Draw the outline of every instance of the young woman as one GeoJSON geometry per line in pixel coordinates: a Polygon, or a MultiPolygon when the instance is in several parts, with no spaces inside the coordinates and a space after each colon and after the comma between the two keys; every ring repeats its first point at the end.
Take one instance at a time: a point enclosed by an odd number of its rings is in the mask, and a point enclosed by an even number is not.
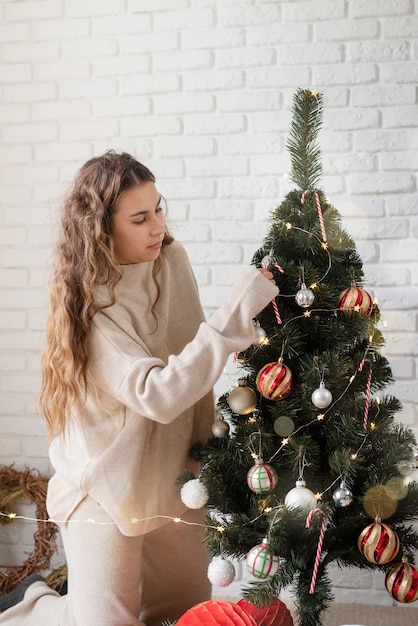
{"type": "Polygon", "coordinates": [[[162,621],[178,619],[190,606],[210,598],[210,585],[207,578],[208,555],[203,543],[203,511],[186,510],[174,482],[183,469],[198,470],[188,456],[191,445],[209,438],[214,416],[213,386],[222,372],[229,354],[247,348],[253,340],[252,318],[279,293],[270,272],[249,267],[233,287],[227,299],[207,323],[204,319],[195,280],[184,249],[167,232],[161,198],[152,173],[129,154],[110,151],[87,162],[78,172],[63,206],[60,237],[56,248],[45,349],[42,361],[43,381],[40,396],[50,435],[50,456],[55,472],[48,485],[48,515],[59,524],[68,566],[68,594],[61,597],[36,576],[24,581],[20,588],[0,600],[0,624],[14,626],[161,626],[162,621]],[[173,523],[174,516],[186,523],[173,523]]]}

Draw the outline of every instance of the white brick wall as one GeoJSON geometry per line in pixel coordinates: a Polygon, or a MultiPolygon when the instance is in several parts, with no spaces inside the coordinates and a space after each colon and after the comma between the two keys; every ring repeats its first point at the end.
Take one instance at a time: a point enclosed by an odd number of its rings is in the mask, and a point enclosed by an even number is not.
{"type": "MultiPolygon", "coordinates": [[[[58,199],[78,167],[91,156],[112,147],[132,151],[155,171],[162,191],[169,199],[174,232],[186,245],[194,265],[208,313],[221,302],[231,282],[259,245],[267,228],[268,215],[290,188],[287,175],[289,161],[284,149],[292,97],[296,87],[308,87],[325,92],[325,123],[320,137],[324,163],[324,189],[344,218],[344,225],[356,237],[370,286],[378,297],[385,325],[386,350],[397,380],[391,391],[405,404],[401,419],[418,432],[416,373],[418,358],[417,308],[418,304],[418,221],[416,175],[418,160],[418,109],[416,104],[418,71],[418,0],[405,0],[139,0],[1,0],[0,15],[0,462],[50,472],[43,421],[33,407],[39,380],[39,352],[42,344],[49,256],[58,199]]],[[[382,576],[334,571],[336,598],[391,603],[382,586],[382,576]]],[[[9,527],[0,546],[0,564],[22,561],[21,535],[26,530],[9,527]]],[[[231,381],[225,375],[216,387],[221,392],[231,381]]]]}

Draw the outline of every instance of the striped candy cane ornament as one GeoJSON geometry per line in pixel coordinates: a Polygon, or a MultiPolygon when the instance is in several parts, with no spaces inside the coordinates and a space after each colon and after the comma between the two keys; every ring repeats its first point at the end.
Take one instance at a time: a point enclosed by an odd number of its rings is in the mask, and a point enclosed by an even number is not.
{"type": "MultiPolygon", "coordinates": [[[[368,421],[369,407],[370,405],[371,389],[372,369],[370,365],[366,384],[365,399],[365,404],[363,416],[363,426],[364,430],[367,430],[368,421]]],[[[358,370],[360,372],[362,371],[366,363],[368,362],[367,359],[362,359],[359,365],[358,370]]]]}
{"type": "Polygon", "coordinates": [[[309,513],[307,517],[306,524],[306,528],[309,528],[311,524],[313,516],[318,513],[322,515],[322,520],[315,561],[313,571],[309,594],[313,594],[315,589],[317,576],[322,550],[323,541],[326,527],[326,518],[324,512],[318,508],[313,508],[309,513]]]}
{"type": "Polygon", "coordinates": [[[365,403],[363,421],[363,426],[364,430],[367,430],[368,420],[369,407],[370,403],[371,388],[372,368],[370,367],[367,380],[366,387],[365,403]]]}
{"type": "Polygon", "coordinates": [[[325,229],[324,221],[318,192],[314,190],[305,190],[302,195],[301,200],[301,204],[303,205],[305,201],[307,194],[312,193],[314,194],[318,215],[323,242],[326,243],[327,241],[327,237],[325,229]]]}
{"type": "Polygon", "coordinates": [[[275,299],[273,299],[272,302],[272,304],[274,311],[277,323],[280,325],[282,324],[281,316],[280,315],[277,304],[275,299]]]}
{"type": "MultiPolygon", "coordinates": [[[[271,254],[264,256],[261,262],[262,267],[268,270],[270,269],[272,265],[281,273],[284,274],[284,269],[278,264],[274,262],[272,256],[273,252],[269,253],[271,254]]],[[[272,304],[278,325],[282,325],[282,320],[278,308],[277,303],[275,299],[273,299],[272,304]]]]}

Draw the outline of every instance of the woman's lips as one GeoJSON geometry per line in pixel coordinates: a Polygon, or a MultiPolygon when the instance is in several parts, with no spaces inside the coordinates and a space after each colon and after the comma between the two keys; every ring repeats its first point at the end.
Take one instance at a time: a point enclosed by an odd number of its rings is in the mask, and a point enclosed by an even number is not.
{"type": "Polygon", "coordinates": [[[163,242],[159,241],[154,244],[150,246],[147,247],[154,250],[156,250],[161,249],[162,243],[163,242]]]}

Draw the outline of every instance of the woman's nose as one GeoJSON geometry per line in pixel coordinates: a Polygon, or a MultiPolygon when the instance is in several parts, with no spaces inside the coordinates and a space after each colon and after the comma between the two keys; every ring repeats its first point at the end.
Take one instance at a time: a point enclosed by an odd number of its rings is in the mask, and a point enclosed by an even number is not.
{"type": "Polygon", "coordinates": [[[165,232],[165,221],[156,215],[152,222],[151,227],[151,233],[154,234],[160,234],[164,232],[165,232]]]}

